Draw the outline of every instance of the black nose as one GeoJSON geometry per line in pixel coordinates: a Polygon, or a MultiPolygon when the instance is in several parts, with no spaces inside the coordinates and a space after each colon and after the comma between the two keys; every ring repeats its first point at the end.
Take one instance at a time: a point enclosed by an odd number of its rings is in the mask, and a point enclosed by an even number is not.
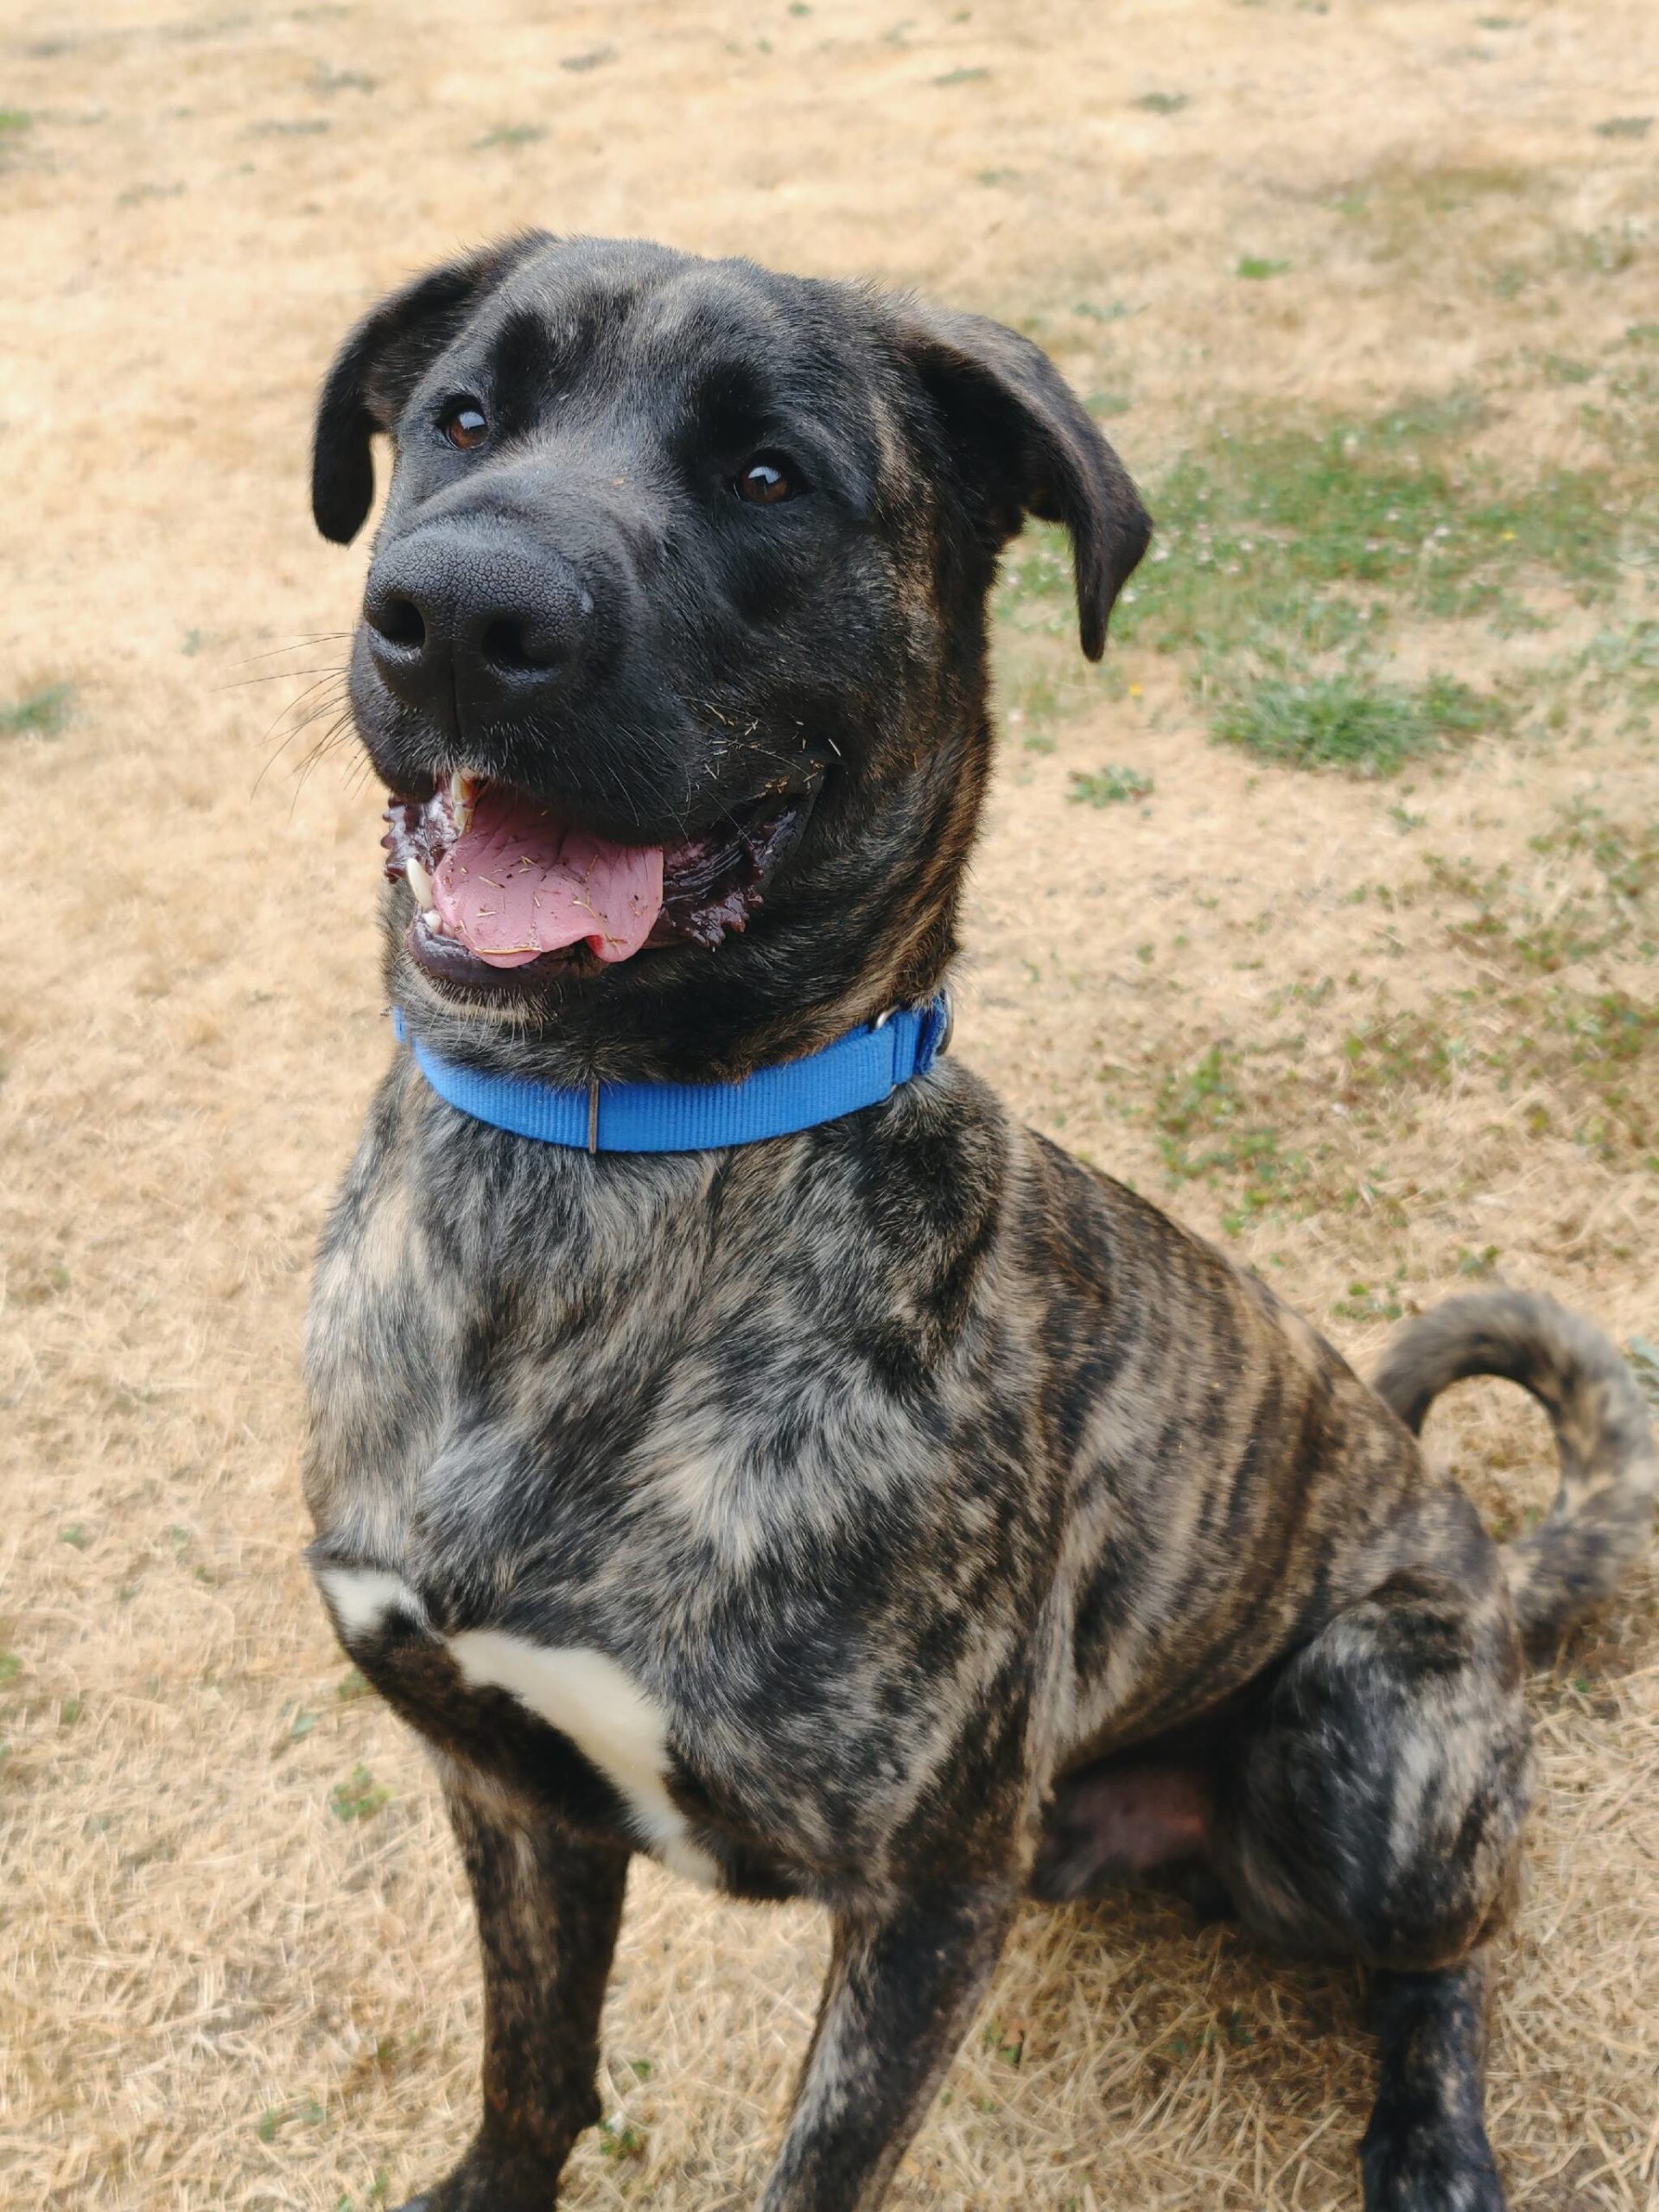
{"type": "Polygon", "coordinates": [[[524,535],[435,523],[386,546],[370,569],[364,604],[368,648],[383,681],[404,703],[441,716],[524,712],[569,682],[587,645],[594,601],[567,557],[524,535]]]}

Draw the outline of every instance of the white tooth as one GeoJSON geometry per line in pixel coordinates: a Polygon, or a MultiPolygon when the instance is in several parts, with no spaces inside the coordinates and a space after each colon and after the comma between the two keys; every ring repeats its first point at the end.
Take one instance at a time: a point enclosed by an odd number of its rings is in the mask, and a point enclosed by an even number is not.
{"type": "Polygon", "coordinates": [[[440,917],[435,910],[429,907],[423,912],[421,918],[424,925],[434,934],[442,934],[442,924],[440,917]]]}
{"type": "Polygon", "coordinates": [[[423,911],[433,906],[434,896],[431,879],[424,865],[412,855],[405,861],[405,877],[418,906],[423,911]]]}
{"type": "Polygon", "coordinates": [[[450,771],[447,789],[457,835],[463,835],[469,826],[476,790],[480,779],[467,771],[458,769],[450,771]]]}

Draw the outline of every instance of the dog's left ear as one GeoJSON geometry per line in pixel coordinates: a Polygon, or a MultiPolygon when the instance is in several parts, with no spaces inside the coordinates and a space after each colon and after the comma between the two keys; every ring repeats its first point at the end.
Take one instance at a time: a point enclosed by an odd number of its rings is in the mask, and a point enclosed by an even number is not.
{"type": "Polygon", "coordinates": [[[1082,651],[1092,661],[1102,657],[1110,608],[1149,543],[1152,524],[1126,469],[1046,354],[1013,329],[978,315],[912,307],[900,333],[903,350],[940,416],[962,491],[995,551],[1018,533],[1027,513],[1065,524],[1072,542],[1082,651]]]}
{"type": "Polygon", "coordinates": [[[522,259],[551,242],[545,233],[529,232],[431,270],[385,297],[349,331],[329,368],[319,401],[313,447],[312,503],[315,521],[321,534],[336,543],[350,543],[367,517],[373,498],[372,433],[390,429],[420,377],[461,330],[479,303],[522,259]]]}

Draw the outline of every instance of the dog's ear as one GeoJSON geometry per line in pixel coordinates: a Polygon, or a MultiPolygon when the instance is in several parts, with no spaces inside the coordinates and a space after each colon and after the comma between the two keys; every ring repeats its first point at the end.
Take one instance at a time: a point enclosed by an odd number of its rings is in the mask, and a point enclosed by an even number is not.
{"type": "Polygon", "coordinates": [[[1065,524],[1072,542],[1082,651],[1092,661],[1102,656],[1111,605],[1147,547],[1152,525],[1128,474],[1046,354],[1013,329],[978,315],[910,306],[901,338],[905,353],[940,416],[963,492],[996,550],[1018,532],[1027,513],[1065,524]]]}
{"type": "Polygon", "coordinates": [[[459,332],[475,307],[520,261],[551,242],[547,233],[527,232],[429,271],[388,296],[364,316],[346,336],[328,370],[319,401],[313,443],[312,508],[318,531],[333,543],[347,543],[362,526],[373,500],[371,435],[391,427],[421,375],[459,332]]]}

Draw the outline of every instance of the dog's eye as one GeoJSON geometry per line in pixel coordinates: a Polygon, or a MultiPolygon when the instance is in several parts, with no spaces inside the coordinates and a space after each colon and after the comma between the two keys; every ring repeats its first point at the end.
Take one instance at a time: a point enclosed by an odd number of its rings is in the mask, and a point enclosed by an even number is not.
{"type": "Polygon", "coordinates": [[[791,464],[777,454],[763,454],[753,457],[739,473],[734,483],[738,495],[748,504],[775,505],[796,496],[802,487],[793,474],[791,464]]]}
{"type": "Polygon", "coordinates": [[[459,400],[450,404],[441,416],[439,427],[450,445],[462,450],[471,450],[481,445],[488,435],[488,422],[479,406],[472,400],[459,400]]]}

